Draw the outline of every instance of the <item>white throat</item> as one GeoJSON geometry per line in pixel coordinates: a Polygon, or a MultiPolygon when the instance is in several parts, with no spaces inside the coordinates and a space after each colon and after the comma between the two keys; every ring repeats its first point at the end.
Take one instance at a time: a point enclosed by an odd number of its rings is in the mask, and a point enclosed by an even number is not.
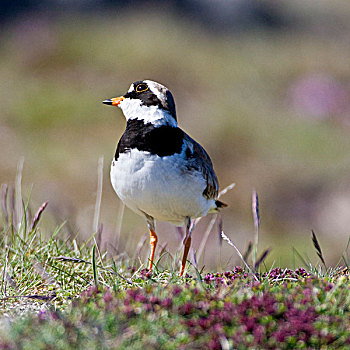
{"type": "Polygon", "coordinates": [[[126,98],[120,102],[119,106],[122,110],[127,121],[128,120],[135,119],[139,120],[143,120],[145,124],[150,123],[156,126],[167,125],[174,127],[177,127],[177,123],[170,113],[162,109],[157,106],[147,106],[141,105],[141,101],[138,99],[134,99],[126,98]]]}

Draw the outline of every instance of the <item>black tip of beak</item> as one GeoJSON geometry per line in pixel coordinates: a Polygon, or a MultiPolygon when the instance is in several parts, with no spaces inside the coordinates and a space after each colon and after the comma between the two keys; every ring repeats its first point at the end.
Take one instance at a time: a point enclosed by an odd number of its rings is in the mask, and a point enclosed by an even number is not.
{"type": "Polygon", "coordinates": [[[111,99],[107,99],[102,102],[103,104],[112,105],[112,100],[111,99]]]}

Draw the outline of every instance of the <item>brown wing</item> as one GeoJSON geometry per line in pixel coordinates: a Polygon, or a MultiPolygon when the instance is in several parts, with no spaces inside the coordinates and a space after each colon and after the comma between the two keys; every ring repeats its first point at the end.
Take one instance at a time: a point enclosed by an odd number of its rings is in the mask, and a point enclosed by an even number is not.
{"type": "Polygon", "coordinates": [[[192,162],[193,167],[199,170],[203,175],[206,181],[207,185],[203,192],[203,196],[209,199],[216,199],[218,194],[218,181],[215,173],[213,167],[211,160],[209,156],[202,146],[185,133],[184,135],[184,139],[187,145],[189,151],[185,151],[187,156],[192,162]]]}

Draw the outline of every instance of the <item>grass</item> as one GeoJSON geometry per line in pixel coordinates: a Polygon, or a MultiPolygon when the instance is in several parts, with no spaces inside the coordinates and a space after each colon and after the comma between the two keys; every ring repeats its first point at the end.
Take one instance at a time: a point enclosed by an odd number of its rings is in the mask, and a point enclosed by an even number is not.
{"type": "MultiPolygon", "coordinates": [[[[160,262],[166,253],[161,253],[152,273],[136,260],[109,257],[98,249],[99,240],[94,236],[82,243],[68,232],[64,223],[52,231],[44,229],[40,223],[48,203],[43,203],[34,216],[30,215],[29,202],[25,203],[22,211],[14,205],[16,198],[14,191],[3,185],[1,202],[3,215],[3,224],[1,230],[1,308],[3,316],[0,323],[0,347],[6,349],[81,349],[85,348],[106,349],[194,349],[198,348],[219,349],[245,349],[249,348],[280,349],[304,348],[345,349],[350,346],[350,289],[348,269],[339,266],[334,268],[327,267],[318,238],[313,231],[312,240],[322,265],[311,266],[305,261],[305,267],[292,270],[264,266],[267,252],[251,257],[253,251],[257,251],[257,236],[251,248],[241,255],[245,268],[233,267],[227,272],[204,273],[190,264],[186,276],[179,278],[175,259],[167,266],[160,262]]],[[[257,195],[254,191],[252,203],[256,234],[259,220],[257,195]]],[[[219,225],[222,236],[230,245],[234,244],[219,225]]],[[[348,263],[348,258],[344,253],[343,262],[348,263]]]]}

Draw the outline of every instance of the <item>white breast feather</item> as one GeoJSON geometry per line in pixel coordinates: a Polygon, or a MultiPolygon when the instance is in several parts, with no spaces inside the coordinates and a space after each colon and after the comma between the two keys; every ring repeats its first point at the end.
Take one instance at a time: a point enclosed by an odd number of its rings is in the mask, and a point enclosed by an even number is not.
{"type": "Polygon", "coordinates": [[[122,201],[130,208],[137,213],[141,215],[145,213],[153,217],[157,220],[171,222],[178,225],[182,225],[187,216],[194,218],[206,215],[209,210],[214,204],[214,200],[208,200],[202,194],[206,186],[206,182],[201,173],[197,171],[190,171],[186,166],[184,156],[184,148],[181,154],[176,154],[171,156],[161,157],[145,152],[133,149],[129,152],[120,154],[118,160],[112,162],[111,173],[111,180],[113,188],[122,201]]]}

